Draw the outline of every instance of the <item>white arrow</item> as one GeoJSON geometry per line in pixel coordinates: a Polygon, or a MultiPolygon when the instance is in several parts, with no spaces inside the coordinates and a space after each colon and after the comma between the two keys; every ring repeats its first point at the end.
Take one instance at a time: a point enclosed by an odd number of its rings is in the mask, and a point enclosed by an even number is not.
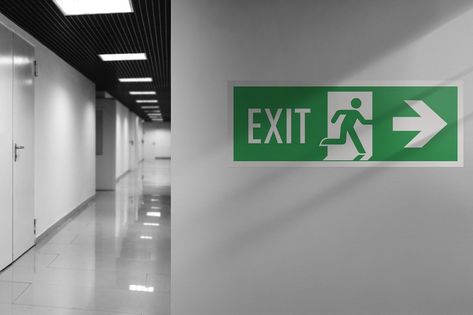
{"type": "Polygon", "coordinates": [[[424,102],[420,100],[408,100],[404,101],[420,116],[416,117],[393,117],[393,131],[420,131],[404,148],[421,148],[426,144],[448,124],[438,115],[424,102]]]}

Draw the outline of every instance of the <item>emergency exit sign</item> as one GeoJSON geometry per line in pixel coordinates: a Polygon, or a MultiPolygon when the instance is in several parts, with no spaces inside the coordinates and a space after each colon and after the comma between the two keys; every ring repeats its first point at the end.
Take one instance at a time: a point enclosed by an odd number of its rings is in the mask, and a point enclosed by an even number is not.
{"type": "Polygon", "coordinates": [[[233,119],[233,162],[255,162],[259,164],[266,162],[278,162],[283,164],[329,166],[462,166],[463,142],[460,120],[462,115],[461,84],[435,85],[416,84],[402,85],[329,86],[284,86],[233,84],[230,88],[233,119]]]}

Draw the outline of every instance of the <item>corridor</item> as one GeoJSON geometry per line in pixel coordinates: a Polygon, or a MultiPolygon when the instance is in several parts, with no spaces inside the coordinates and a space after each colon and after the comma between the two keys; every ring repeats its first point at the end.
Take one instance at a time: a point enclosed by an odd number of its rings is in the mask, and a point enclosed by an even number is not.
{"type": "Polygon", "coordinates": [[[90,202],[85,209],[77,214],[59,229],[44,239],[12,265],[0,273],[0,314],[34,315],[157,315],[170,314],[170,160],[159,160],[141,163],[138,169],[128,173],[118,181],[116,191],[98,191],[95,199],[90,202]]]}

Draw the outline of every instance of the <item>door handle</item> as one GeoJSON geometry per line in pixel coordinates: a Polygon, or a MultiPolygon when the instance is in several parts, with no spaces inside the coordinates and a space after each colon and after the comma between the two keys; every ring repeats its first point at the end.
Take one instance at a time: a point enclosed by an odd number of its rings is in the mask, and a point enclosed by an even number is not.
{"type": "Polygon", "coordinates": [[[26,148],[23,146],[19,146],[15,143],[14,161],[16,161],[14,162],[18,161],[19,156],[18,154],[18,150],[21,150],[26,148]]]}

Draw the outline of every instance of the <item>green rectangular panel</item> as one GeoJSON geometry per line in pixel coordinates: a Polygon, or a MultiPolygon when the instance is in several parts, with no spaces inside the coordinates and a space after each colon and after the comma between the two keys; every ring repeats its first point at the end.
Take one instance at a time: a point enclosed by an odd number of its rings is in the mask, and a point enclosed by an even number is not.
{"type": "Polygon", "coordinates": [[[297,164],[297,162],[319,162],[314,164],[340,165],[345,164],[356,166],[377,165],[461,166],[461,132],[458,122],[461,112],[460,85],[428,86],[416,84],[407,86],[285,86],[237,85],[231,86],[231,96],[233,119],[233,161],[238,162],[286,162],[297,164]]]}

